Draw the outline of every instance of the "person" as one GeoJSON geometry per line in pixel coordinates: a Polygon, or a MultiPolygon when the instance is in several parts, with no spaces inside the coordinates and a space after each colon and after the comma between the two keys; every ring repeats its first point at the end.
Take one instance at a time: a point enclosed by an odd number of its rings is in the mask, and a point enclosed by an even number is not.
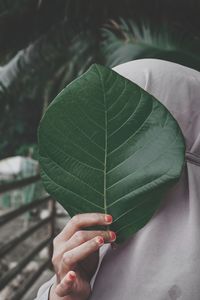
{"type": "Polygon", "coordinates": [[[125,63],[114,68],[115,71],[137,84],[154,96],[165,105],[177,121],[183,133],[186,144],[185,158],[186,162],[178,182],[167,191],[160,207],[146,225],[125,242],[113,248],[111,244],[115,239],[115,234],[111,232],[87,232],[84,227],[96,224],[104,225],[106,220],[112,222],[111,217],[100,214],[81,214],[74,217],[54,240],[54,254],[52,259],[56,274],[39,289],[36,300],[128,300],[132,299],[141,300],[174,300],[178,299],[185,300],[200,300],[200,294],[200,199],[200,73],[192,69],[170,62],[154,59],[143,59],[125,63]]]}

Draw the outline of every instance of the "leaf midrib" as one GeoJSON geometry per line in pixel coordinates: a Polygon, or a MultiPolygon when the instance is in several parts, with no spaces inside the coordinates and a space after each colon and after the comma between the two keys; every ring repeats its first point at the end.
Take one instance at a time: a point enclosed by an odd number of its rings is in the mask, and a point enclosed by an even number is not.
{"type": "Polygon", "coordinates": [[[107,125],[108,121],[107,118],[107,114],[106,99],[105,88],[102,76],[100,71],[99,70],[97,65],[96,64],[96,69],[98,73],[102,87],[103,93],[104,108],[105,112],[105,121],[104,119],[105,127],[105,144],[104,161],[104,183],[103,185],[104,189],[103,193],[104,203],[104,211],[106,215],[107,213],[107,196],[106,189],[107,183],[106,179],[107,171],[107,125]]]}

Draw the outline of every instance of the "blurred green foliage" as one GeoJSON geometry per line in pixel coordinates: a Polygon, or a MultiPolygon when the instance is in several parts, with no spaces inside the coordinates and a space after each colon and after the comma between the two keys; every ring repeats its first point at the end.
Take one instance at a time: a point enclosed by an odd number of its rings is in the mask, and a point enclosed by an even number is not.
{"type": "Polygon", "coordinates": [[[73,0],[0,0],[0,130],[1,134],[0,151],[0,158],[6,157],[17,154],[28,155],[32,154],[37,159],[37,129],[38,123],[43,113],[50,102],[65,85],[84,72],[91,64],[95,62],[112,66],[129,60],[148,57],[159,58],[176,62],[200,70],[199,52],[200,48],[200,2],[196,0],[173,0],[125,0],[121,1],[73,0]]]}

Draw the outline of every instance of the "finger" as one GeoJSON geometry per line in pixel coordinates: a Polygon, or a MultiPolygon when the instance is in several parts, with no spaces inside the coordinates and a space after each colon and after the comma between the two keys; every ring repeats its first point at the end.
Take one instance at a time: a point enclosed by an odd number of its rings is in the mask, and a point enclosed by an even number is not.
{"type": "Polygon", "coordinates": [[[72,237],[72,236],[74,233],[82,228],[91,226],[100,225],[104,225],[104,226],[112,223],[112,216],[99,213],[82,213],[84,214],[79,214],[74,216],[66,225],[59,235],[59,237],[64,239],[67,240],[72,237]]]}
{"type": "Polygon", "coordinates": [[[69,295],[72,291],[74,289],[76,278],[76,273],[73,271],[69,271],[66,275],[57,286],[55,290],[55,292],[59,297],[63,297],[69,295]]]}
{"type": "Polygon", "coordinates": [[[69,270],[74,268],[77,263],[83,260],[90,255],[98,250],[104,243],[104,239],[100,236],[98,236],[76,247],[71,250],[66,252],[63,254],[62,263],[62,271],[65,272],[69,270]]]}
{"type": "Polygon", "coordinates": [[[116,239],[116,234],[112,231],[76,231],[72,237],[67,241],[63,243],[62,248],[63,246],[62,251],[63,253],[69,251],[78,246],[94,238],[94,237],[101,236],[104,240],[104,242],[114,242],[116,239]]]}

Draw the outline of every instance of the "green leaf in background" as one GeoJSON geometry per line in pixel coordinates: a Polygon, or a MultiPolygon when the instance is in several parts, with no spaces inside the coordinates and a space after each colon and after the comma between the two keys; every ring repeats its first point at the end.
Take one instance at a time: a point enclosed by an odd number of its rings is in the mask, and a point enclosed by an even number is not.
{"type": "Polygon", "coordinates": [[[67,86],[55,99],[50,105],[41,121],[38,134],[39,142],[40,161],[42,178],[47,191],[61,203],[71,216],[78,213],[93,212],[99,212],[111,214],[115,220],[109,229],[116,231],[118,243],[123,241],[146,224],[159,206],[165,191],[179,179],[183,167],[185,147],[183,136],[177,123],[168,110],[156,99],[138,86],[108,68],[98,65],[93,65],[90,69],[80,77],[67,86]]]}

